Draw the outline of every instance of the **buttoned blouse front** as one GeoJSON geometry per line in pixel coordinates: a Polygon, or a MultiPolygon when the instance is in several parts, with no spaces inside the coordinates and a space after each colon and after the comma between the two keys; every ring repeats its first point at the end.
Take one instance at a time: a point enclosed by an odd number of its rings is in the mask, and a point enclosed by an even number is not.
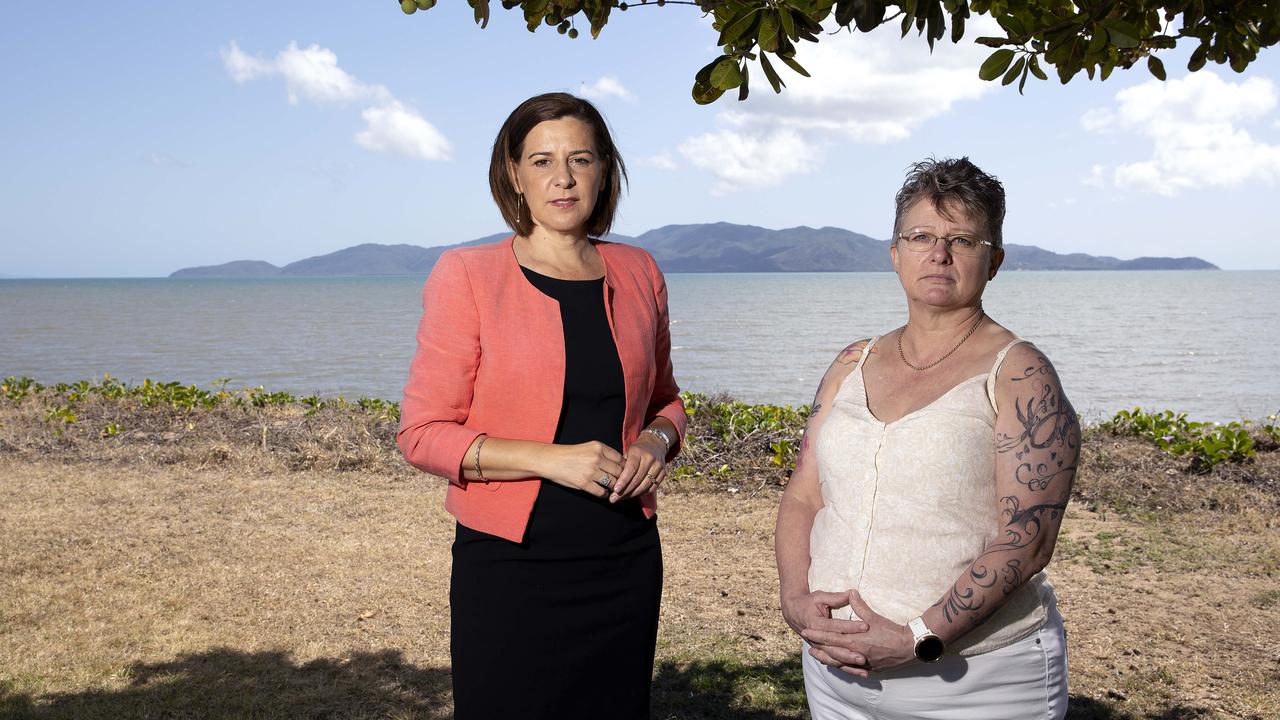
{"type": "MultiPolygon", "coordinates": [[[[1008,347],[1003,349],[989,373],[964,380],[935,401],[891,423],[883,423],[869,411],[861,359],[835,394],[829,414],[814,439],[823,507],[816,513],[810,539],[810,589],[840,592],[856,588],[873,610],[902,625],[937,602],[997,535],[998,512],[995,494],[994,379],[1008,347]]],[[[1042,624],[1053,592],[1042,571],[1013,593],[998,611],[953,646],[962,654],[970,655],[1004,646],[1029,634],[1042,624]]],[[[861,355],[865,360],[875,342],[874,338],[861,355]]]]}
{"type": "MultiPolygon", "coordinates": [[[[521,271],[509,238],[498,243],[450,250],[442,254],[423,289],[423,314],[418,333],[418,346],[405,389],[397,442],[410,464],[450,480],[445,507],[466,526],[518,542],[523,535],[541,480],[479,482],[463,480],[461,472],[467,449],[479,435],[552,443],[563,399],[565,365],[563,328],[558,302],[531,285],[521,271]]],[[[595,241],[606,269],[603,287],[606,312],[623,369],[626,405],[622,434],[624,449],[635,440],[647,421],[659,416],[669,419],[682,437],[686,418],[672,372],[665,282],[649,254],[636,247],[595,241]]],[[[657,502],[651,492],[640,499],[647,515],[653,515],[657,502]]]]}

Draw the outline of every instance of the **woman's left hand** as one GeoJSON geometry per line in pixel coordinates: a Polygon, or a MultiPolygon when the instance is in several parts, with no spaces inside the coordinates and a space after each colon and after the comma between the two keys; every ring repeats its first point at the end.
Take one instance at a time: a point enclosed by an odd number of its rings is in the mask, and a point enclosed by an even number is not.
{"type": "Polygon", "coordinates": [[[858,618],[867,624],[868,630],[862,633],[845,633],[840,620],[820,619],[800,633],[811,646],[810,653],[821,662],[858,677],[867,677],[870,672],[880,672],[904,665],[914,660],[914,637],[907,626],[894,623],[871,609],[862,599],[856,590],[850,590],[848,604],[858,618]]]}
{"type": "Polygon", "coordinates": [[[610,502],[639,496],[656,489],[666,477],[666,464],[665,459],[668,449],[661,439],[648,432],[643,432],[628,448],[624,458],[623,469],[613,484],[613,491],[609,498],[610,502]]]}

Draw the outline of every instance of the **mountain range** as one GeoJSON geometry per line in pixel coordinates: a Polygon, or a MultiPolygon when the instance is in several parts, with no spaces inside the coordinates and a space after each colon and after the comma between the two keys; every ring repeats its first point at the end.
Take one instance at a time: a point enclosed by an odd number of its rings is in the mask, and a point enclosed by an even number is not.
{"type": "MultiPolygon", "coordinates": [[[[607,239],[648,249],[665,273],[747,272],[838,272],[891,270],[887,242],[837,227],[812,228],[803,226],[779,230],[721,222],[708,224],[670,225],[633,237],[613,234],[607,239]]],[[[282,267],[262,261],[240,260],[212,266],[184,268],[169,275],[174,278],[262,278],[271,277],[426,276],[442,253],[449,248],[493,242],[505,238],[511,233],[500,233],[449,246],[426,247],[404,244],[390,245],[367,243],[290,263],[282,267]]],[[[1030,245],[1006,244],[1003,270],[1210,270],[1218,267],[1199,258],[1142,257],[1130,260],[1079,253],[1061,254],[1030,245]]]]}

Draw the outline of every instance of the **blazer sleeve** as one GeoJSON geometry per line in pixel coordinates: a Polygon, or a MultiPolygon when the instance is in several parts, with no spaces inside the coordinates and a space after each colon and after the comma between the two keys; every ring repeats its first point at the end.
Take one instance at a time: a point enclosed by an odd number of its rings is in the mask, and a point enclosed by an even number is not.
{"type": "Polygon", "coordinates": [[[445,252],[438,260],[423,288],[423,313],[417,334],[417,346],[404,391],[397,443],[404,457],[414,466],[459,484],[463,483],[461,467],[467,450],[480,432],[464,425],[469,415],[481,352],[479,314],[465,263],[457,253],[445,252]]]}
{"type": "Polygon", "coordinates": [[[659,416],[670,420],[675,427],[678,435],[667,458],[674,458],[679,451],[685,434],[687,419],[685,408],[679,394],[680,390],[674,378],[671,356],[671,344],[667,289],[664,277],[652,257],[646,253],[652,276],[658,313],[654,360],[656,373],[654,389],[646,413],[647,422],[659,416]]]}

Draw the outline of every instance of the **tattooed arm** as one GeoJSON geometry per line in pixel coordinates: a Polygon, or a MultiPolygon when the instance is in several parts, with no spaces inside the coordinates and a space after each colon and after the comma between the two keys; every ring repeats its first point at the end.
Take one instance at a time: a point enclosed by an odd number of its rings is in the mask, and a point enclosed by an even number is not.
{"type": "MultiPolygon", "coordinates": [[[[831,403],[838,389],[863,353],[867,341],[860,341],[845,348],[831,365],[820,382],[804,432],[795,467],[780,503],[775,530],[775,550],[780,583],[781,608],[786,622],[799,633],[817,618],[830,618],[830,608],[845,604],[843,593],[809,592],[808,573],[810,565],[810,535],[815,515],[823,506],[812,440],[830,412],[831,403]]],[[[836,620],[854,627],[848,631],[860,630],[864,624],[836,620]]]]}
{"type": "Polygon", "coordinates": [[[1048,564],[1053,552],[1076,472],[1081,434],[1076,414],[1063,392],[1057,374],[1049,360],[1032,345],[1019,344],[1008,353],[997,382],[996,459],[996,490],[999,534],[969,566],[951,588],[925,616],[926,624],[949,643],[986,620],[1014,591],[1048,564]]]}
{"type": "MultiPolygon", "coordinates": [[[[937,603],[923,614],[924,623],[949,645],[980,624],[1006,602],[1010,595],[1050,562],[1076,472],[1081,435],[1076,414],[1065,396],[1052,364],[1035,347],[1020,343],[1009,352],[997,378],[995,443],[996,465],[995,492],[998,532],[937,603]]],[[[832,655],[852,674],[865,676],[867,670],[880,671],[910,662],[914,657],[911,631],[876,614],[854,592],[848,602],[871,629],[832,655]],[[855,662],[860,654],[865,663],[855,662]]],[[[828,621],[803,634],[812,642],[835,641],[825,632],[828,621]]]]}

